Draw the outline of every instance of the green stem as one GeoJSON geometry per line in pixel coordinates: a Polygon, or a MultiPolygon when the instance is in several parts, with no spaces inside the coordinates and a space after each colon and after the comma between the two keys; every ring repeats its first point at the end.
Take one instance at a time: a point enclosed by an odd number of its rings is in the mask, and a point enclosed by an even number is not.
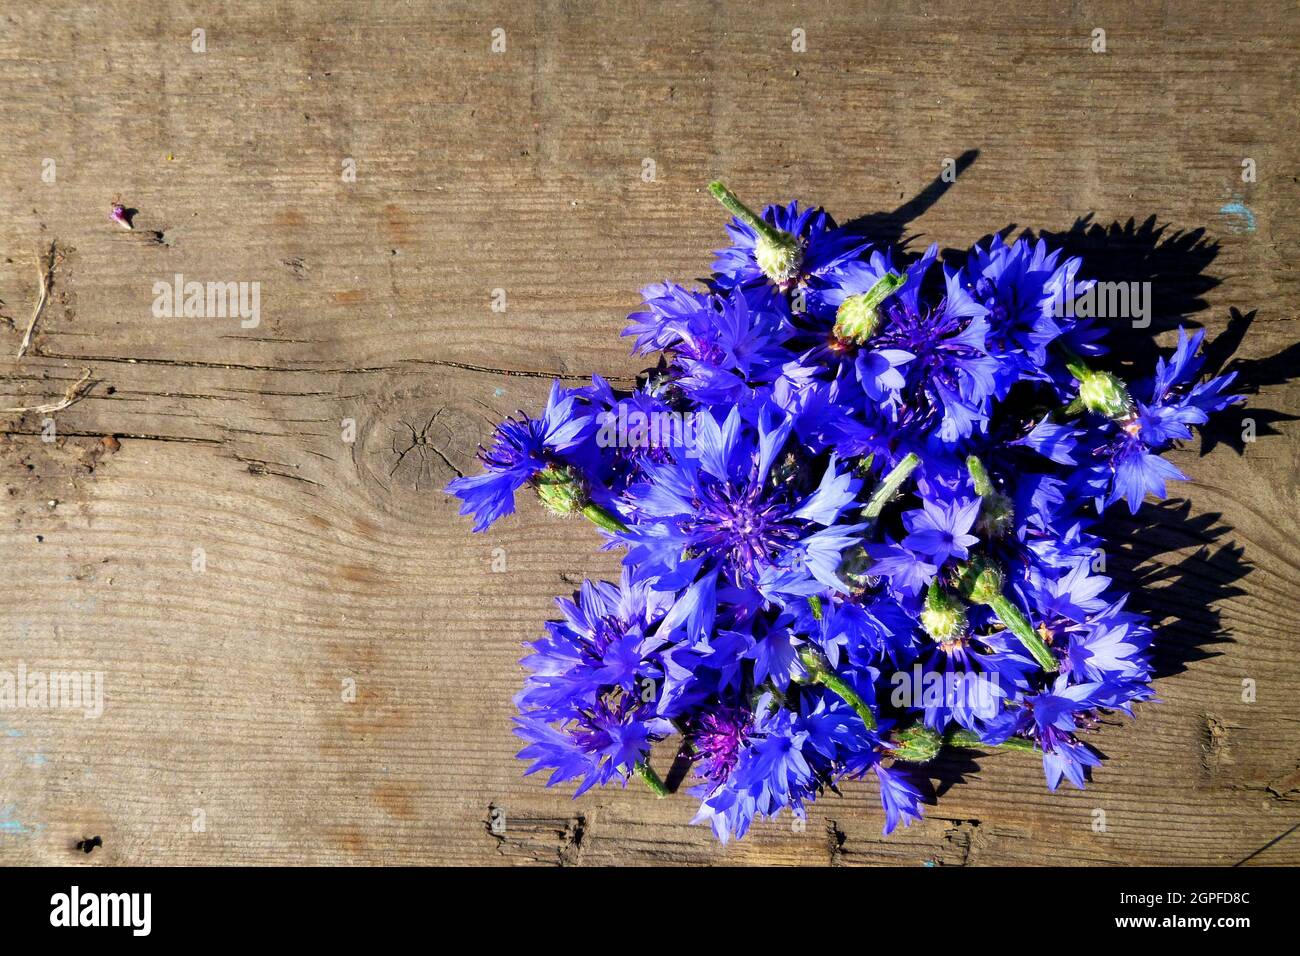
{"type": "Polygon", "coordinates": [[[992,538],[1001,538],[1013,528],[1015,517],[1015,506],[1011,499],[997,490],[985,466],[977,456],[971,455],[966,458],[966,465],[976,492],[981,497],[981,501],[978,530],[992,538]]]}
{"type": "Polygon", "coordinates": [[[1059,671],[1059,662],[1029,622],[1011,600],[1004,595],[998,594],[986,602],[998,618],[1019,640],[1045,671],[1054,672],[1059,671]]]}
{"type": "Polygon", "coordinates": [[[753,210],[744,203],[721,182],[715,180],[709,184],[709,191],[733,216],[745,223],[770,242],[779,244],[788,241],[788,235],[779,230],[764,220],[753,210]]]}
{"type": "Polygon", "coordinates": [[[870,708],[858,693],[845,681],[833,672],[829,664],[813,647],[804,644],[799,651],[800,660],[808,671],[810,680],[821,684],[849,704],[859,716],[868,729],[875,730],[877,726],[876,719],[870,708]]]}
{"type": "Polygon", "coordinates": [[[875,309],[906,283],[906,275],[895,272],[887,272],[870,287],[865,293],[861,293],[861,301],[866,308],[875,309]]]}
{"type": "Polygon", "coordinates": [[[608,510],[594,503],[589,503],[581,508],[581,513],[600,528],[613,533],[628,532],[629,528],[618,517],[608,510]]]}
{"type": "Polygon", "coordinates": [[[945,736],[944,741],[946,745],[962,748],[990,750],[1000,749],[1005,750],[1035,753],[1040,752],[1033,742],[1020,738],[1012,737],[999,744],[988,744],[981,741],[977,735],[970,731],[964,730],[955,730],[945,736]]]}
{"type": "Polygon", "coordinates": [[[914,453],[909,453],[885,475],[880,484],[872,493],[862,513],[863,517],[868,520],[877,518],[910,474],[920,463],[920,458],[914,453]]]}
{"type": "Polygon", "coordinates": [[[985,467],[978,457],[970,454],[966,460],[966,465],[971,476],[976,494],[982,497],[987,497],[995,491],[990,477],[985,467]]]}
{"type": "Polygon", "coordinates": [[[652,792],[660,799],[670,795],[666,785],[656,772],[644,759],[634,764],[634,770],[652,792]]]}

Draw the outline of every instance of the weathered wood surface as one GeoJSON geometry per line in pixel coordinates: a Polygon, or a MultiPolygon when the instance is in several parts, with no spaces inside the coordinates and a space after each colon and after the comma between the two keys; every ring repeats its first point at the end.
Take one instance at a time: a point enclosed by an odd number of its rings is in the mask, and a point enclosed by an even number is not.
{"type": "Polygon", "coordinates": [[[0,36],[0,408],[55,402],[89,368],[94,388],[61,413],[0,415],[0,667],[104,670],[107,706],[99,719],[53,710],[0,712],[0,863],[1023,863],[1300,863],[1300,823],[1296,392],[1296,60],[1300,29],[1293,4],[1001,4],[765,4],[275,3],[195,7],[112,1],[5,6],[0,36]],[[718,174],[752,199],[814,198],[843,220],[870,213],[874,231],[960,246],[1005,226],[1067,234],[1078,217],[1112,233],[1108,248],[1081,229],[1070,239],[1107,278],[1153,280],[1160,342],[1182,312],[1214,334],[1250,329],[1223,349],[1243,372],[1260,440],[1243,445],[1238,413],[1174,458],[1194,480],[1176,491],[1192,502],[1114,524],[1122,573],[1152,589],[1141,603],[1166,624],[1158,704],[1100,734],[1108,760],[1087,792],[1046,792],[1038,765],[1020,755],[983,756],[937,769],[944,798],[923,823],[883,840],[875,786],[863,782],[817,803],[803,833],[783,819],[724,849],[690,821],[692,801],[628,789],[573,800],[522,776],[509,723],[521,645],[578,579],[615,569],[585,526],[548,519],[536,506],[476,537],[441,490],[501,414],[540,404],[551,376],[631,379],[640,366],[617,336],[644,283],[702,274],[721,235],[721,214],[700,186],[718,174]],[[261,322],[153,317],[154,282],[186,279],[261,282],[261,322]],[[36,256],[57,248],[52,290],[28,355],[13,359],[37,295],[36,256]],[[927,191],[944,161],[972,151],[955,186],[927,191]],[[132,234],[106,220],[114,197],[139,210],[132,234]],[[73,842],[97,833],[105,848],[82,858],[73,842]],[[493,805],[507,817],[502,839],[486,827],[493,805]],[[1244,157],[1257,161],[1258,182],[1241,182],[1244,157]],[[1106,30],[1107,52],[1088,49],[1095,27],[1106,30]],[[489,52],[495,27],[506,30],[506,52],[489,52]],[[191,51],[193,29],[205,29],[207,53],[191,51]],[[57,441],[41,441],[43,418],[56,420],[57,441]],[[806,30],[807,52],[792,52],[792,30],[806,30]],[[490,309],[495,288],[507,290],[507,312],[490,309]]]}

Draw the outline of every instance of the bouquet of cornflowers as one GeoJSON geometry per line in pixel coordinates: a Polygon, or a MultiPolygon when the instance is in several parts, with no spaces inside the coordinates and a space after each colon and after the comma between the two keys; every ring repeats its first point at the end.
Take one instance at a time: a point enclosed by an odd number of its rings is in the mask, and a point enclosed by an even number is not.
{"type": "Polygon", "coordinates": [[[1229,375],[1199,382],[1201,333],[1185,334],[1149,378],[1132,385],[1093,365],[1105,352],[1105,330],[1070,307],[1092,284],[1078,276],[1081,262],[1029,241],[979,243],[956,263],[938,263],[937,246],[910,263],[796,202],[755,213],[719,182],[709,188],[734,217],[704,289],[652,284],[628,329],[638,354],[662,353],[657,366],[628,394],[599,378],[572,390],[555,383],[541,416],[504,420],[481,456],[486,471],[449,484],[479,532],[514,510],[516,493],[530,486],[550,511],[591,519],[607,547],[624,550],[619,582],[585,582],[531,649],[516,724],[530,772],[550,770],[548,785],[577,780],[577,792],[638,776],[662,797],[667,789],[649,763],[653,744],[676,734],[698,780],[699,814],[721,840],[743,836],[756,816],[795,813],[844,778],[877,777],[887,833],[921,815],[923,766],[946,747],[1038,753],[1050,789],[1065,778],[1080,788],[1100,757],[1083,739],[1102,715],[1150,698],[1152,627],[1103,572],[1103,540],[1091,530],[1102,510],[1123,498],[1131,512],[1183,474],[1159,455],[1232,401],[1229,375]]]}

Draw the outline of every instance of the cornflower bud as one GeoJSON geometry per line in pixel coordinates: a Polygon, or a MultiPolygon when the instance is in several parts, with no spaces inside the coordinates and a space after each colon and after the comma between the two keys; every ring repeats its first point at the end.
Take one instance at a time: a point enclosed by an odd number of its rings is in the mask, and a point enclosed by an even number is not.
{"type": "Polygon", "coordinates": [[[788,285],[798,276],[803,258],[803,246],[797,237],[787,231],[779,229],[764,220],[718,180],[709,184],[710,193],[729,211],[757,233],[754,251],[755,260],[762,271],[770,280],[780,286],[788,285]]]}
{"type": "Polygon", "coordinates": [[[874,334],[879,324],[879,306],[905,283],[905,276],[890,271],[876,281],[868,291],[848,296],[838,307],[833,333],[839,340],[857,345],[865,344],[874,334]]]}

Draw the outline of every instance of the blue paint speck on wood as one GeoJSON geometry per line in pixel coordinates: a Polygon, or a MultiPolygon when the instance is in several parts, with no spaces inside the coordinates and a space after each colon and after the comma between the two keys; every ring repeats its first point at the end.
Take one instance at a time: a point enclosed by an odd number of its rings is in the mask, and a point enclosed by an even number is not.
{"type": "Polygon", "coordinates": [[[1256,229],[1256,218],[1254,213],[1243,203],[1239,201],[1233,201],[1221,207],[1219,211],[1222,214],[1240,217],[1244,222],[1243,228],[1233,230],[1254,233],[1256,229]]]}
{"type": "Polygon", "coordinates": [[[15,817],[16,805],[10,804],[0,809],[0,834],[9,834],[17,836],[28,836],[45,828],[43,824],[27,825],[15,817]]]}

